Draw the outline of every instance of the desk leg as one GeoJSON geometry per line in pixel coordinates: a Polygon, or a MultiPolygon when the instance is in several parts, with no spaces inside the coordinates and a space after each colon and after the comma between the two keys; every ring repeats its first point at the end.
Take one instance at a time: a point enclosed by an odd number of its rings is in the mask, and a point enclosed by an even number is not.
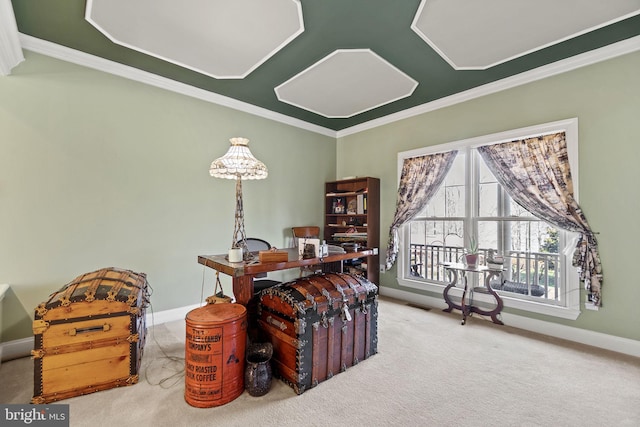
{"type": "Polygon", "coordinates": [[[254,291],[254,285],[252,276],[233,277],[233,291],[236,299],[236,303],[241,304],[247,308],[247,338],[248,342],[257,342],[259,333],[257,319],[258,303],[257,299],[253,297],[254,291]]]}
{"type": "Polygon", "coordinates": [[[242,276],[238,277],[233,277],[233,292],[237,303],[247,306],[249,302],[253,297],[254,290],[253,277],[251,276],[242,276]]]}

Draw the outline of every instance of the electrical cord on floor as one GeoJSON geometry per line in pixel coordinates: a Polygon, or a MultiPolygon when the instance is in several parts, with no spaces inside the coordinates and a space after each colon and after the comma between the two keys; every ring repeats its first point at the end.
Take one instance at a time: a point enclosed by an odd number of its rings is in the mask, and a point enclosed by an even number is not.
{"type": "MultiPolygon", "coordinates": [[[[145,377],[148,384],[161,387],[166,389],[174,386],[185,376],[185,358],[183,357],[169,355],[158,341],[155,335],[155,320],[153,307],[149,297],[148,302],[151,312],[151,316],[152,336],[154,341],[162,353],[164,355],[157,360],[164,360],[165,364],[161,366],[162,370],[174,371],[171,375],[163,378],[155,383],[150,380],[148,372],[154,361],[151,361],[145,368],[145,377]]],[[[205,273],[206,269],[203,265],[203,270],[201,288],[200,306],[204,301],[205,273]]]]}
{"type": "Polygon", "coordinates": [[[145,368],[145,377],[148,384],[161,387],[166,389],[175,386],[184,377],[185,371],[185,358],[180,356],[175,356],[169,355],[158,341],[155,335],[155,324],[154,311],[151,302],[148,303],[151,310],[152,336],[154,341],[163,355],[163,356],[156,360],[164,360],[165,363],[161,366],[161,369],[174,372],[168,376],[163,378],[156,382],[151,382],[149,375],[149,370],[153,364],[154,360],[150,361],[145,368]]]}

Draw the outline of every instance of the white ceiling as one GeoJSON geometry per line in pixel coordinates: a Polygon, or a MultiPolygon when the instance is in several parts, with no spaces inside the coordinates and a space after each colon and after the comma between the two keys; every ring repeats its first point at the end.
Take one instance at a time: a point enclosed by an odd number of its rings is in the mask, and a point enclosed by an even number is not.
{"type": "Polygon", "coordinates": [[[636,0],[537,0],[533,1],[513,0],[486,0],[480,1],[458,0],[422,0],[413,22],[411,28],[447,61],[454,69],[486,69],[609,24],[622,20],[640,13],[640,2],[636,0]]]}
{"type": "MultiPolygon", "coordinates": [[[[169,0],[87,0],[85,19],[114,42],[210,76],[225,79],[243,79],[305,30],[300,0],[187,0],[180,2],[169,0]]],[[[633,15],[640,13],[640,0],[482,0],[423,0],[410,27],[455,69],[485,69],[633,15]]],[[[338,49],[274,89],[278,100],[329,118],[348,118],[411,95],[419,83],[369,49],[338,49]]]]}
{"type": "Polygon", "coordinates": [[[85,18],[113,42],[215,78],[228,79],[240,79],[245,77],[292,40],[304,31],[302,8],[297,0],[185,0],[178,2],[174,0],[87,0],[85,18]]]}

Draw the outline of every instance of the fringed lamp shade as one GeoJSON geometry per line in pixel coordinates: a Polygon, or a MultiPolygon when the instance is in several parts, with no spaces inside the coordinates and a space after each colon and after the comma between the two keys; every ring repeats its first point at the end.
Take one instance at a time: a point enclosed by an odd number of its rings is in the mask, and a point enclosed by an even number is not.
{"type": "Polygon", "coordinates": [[[211,165],[210,171],[210,175],[217,178],[251,180],[256,179],[265,179],[268,174],[267,167],[260,161],[255,158],[248,147],[249,139],[237,137],[230,139],[231,146],[225,155],[213,161],[211,165]]]}
{"type": "Polygon", "coordinates": [[[231,146],[225,155],[213,161],[210,168],[210,175],[217,178],[232,179],[236,179],[236,202],[235,223],[232,243],[231,248],[242,248],[243,252],[243,259],[247,260],[252,259],[246,244],[246,236],[244,224],[244,218],[242,194],[242,180],[266,179],[268,172],[266,165],[254,157],[248,147],[249,139],[238,137],[230,139],[231,146]]]}

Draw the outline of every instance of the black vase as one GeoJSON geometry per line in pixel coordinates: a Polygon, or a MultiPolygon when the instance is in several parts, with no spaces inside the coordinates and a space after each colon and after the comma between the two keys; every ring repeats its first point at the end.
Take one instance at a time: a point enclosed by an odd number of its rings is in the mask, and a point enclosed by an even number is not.
{"type": "Polygon", "coordinates": [[[273,348],[271,343],[266,343],[257,343],[249,345],[246,354],[246,360],[244,378],[245,388],[250,395],[255,397],[264,395],[271,389],[272,373],[270,361],[273,353],[273,348]]]}

